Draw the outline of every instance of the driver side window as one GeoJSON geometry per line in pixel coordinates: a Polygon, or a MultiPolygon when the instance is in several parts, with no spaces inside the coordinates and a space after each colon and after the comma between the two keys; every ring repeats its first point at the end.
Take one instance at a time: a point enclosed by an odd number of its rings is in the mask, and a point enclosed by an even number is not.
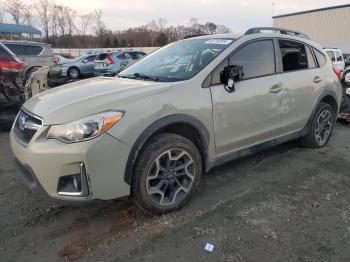
{"type": "Polygon", "coordinates": [[[275,74],[275,59],[274,48],[272,40],[262,40],[255,42],[251,43],[238,50],[235,54],[233,54],[229,60],[229,65],[237,66],[242,67],[243,73],[243,80],[252,78],[265,76],[275,74]]]}
{"type": "Polygon", "coordinates": [[[215,85],[222,84],[220,75],[221,76],[225,67],[229,65],[241,67],[244,75],[242,80],[269,75],[275,74],[275,59],[274,48],[272,40],[261,40],[249,44],[241,48],[236,52],[228,59],[225,59],[217,68],[212,75],[211,85],[215,85]]]}

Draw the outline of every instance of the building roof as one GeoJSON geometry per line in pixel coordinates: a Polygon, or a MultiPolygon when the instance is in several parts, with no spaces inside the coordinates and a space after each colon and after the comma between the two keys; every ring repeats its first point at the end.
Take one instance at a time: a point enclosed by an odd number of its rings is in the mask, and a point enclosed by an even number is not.
{"type": "Polygon", "coordinates": [[[285,14],[281,15],[273,16],[273,18],[280,18],[285,17],[298,15],[303,14],[318,12],[322,11],[326,11],[330,10],[343,8],[350,7],[350,4],[345,4],[343,5],[333,6],[329,7],[316,9],[303,11],[299,12],[285,14]]]}
{"type": "Polygon", "coordinates": [[[6,33],[25,34],[35,35],[34,34],[40,35],[42,34],[41,31],[31,26],[26,25],[8,24],[4,23],[0,23],[0,32],[2,33],[6,33]]]}

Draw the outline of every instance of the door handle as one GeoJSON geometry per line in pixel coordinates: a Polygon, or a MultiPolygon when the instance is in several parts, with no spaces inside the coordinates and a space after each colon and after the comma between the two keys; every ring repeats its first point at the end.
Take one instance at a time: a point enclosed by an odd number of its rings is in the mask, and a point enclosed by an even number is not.
{"type": "Polygon", "coordinates": [[[277,94],[281,92],[283,90],[282,85],[283,84],[275,84],[277,85],[273,85],[270,89],[270,93],[273,94],[277,94]]]}
{"type": "Polygon", "coordinates": [[[314,83],[318,83],[322,81],[322,78],[318,76],[314,77],[313,81],[314,83]]]}

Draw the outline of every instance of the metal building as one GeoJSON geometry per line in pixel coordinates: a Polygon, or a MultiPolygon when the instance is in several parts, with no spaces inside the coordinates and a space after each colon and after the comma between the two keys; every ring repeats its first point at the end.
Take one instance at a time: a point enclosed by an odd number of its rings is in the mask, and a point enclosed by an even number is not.
{"type": "Polygon", "coordinates": [[[6,39],[10,40],[17,39],[26,39],[41,38],[42,33],[41,32],[41,31],[31,26],[26,25],[8,24],[4,23],[0,23],[0,39],[6,39]]]}
{"type": "Polygon", "coordinates": [[[335,6],[312,10],[275,16],[273,18],[273,26],[296,30],[304,33],[310,36],[314,41],[319,43],[324,47],[335,47],[341,49],[343,53],[350,54],[350,3],[345,5],[335,6]]]}

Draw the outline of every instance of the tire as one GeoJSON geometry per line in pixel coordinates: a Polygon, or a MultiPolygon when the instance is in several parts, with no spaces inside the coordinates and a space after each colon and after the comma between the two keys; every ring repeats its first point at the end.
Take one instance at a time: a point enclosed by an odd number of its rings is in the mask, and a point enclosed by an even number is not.
{"type": "Polygon", "coordinates": [[[192,196],[199,184],[202,173],[202,160],[199,152],[196,146],[189,140],[181,136],[169,133],[165,133],[152,138],[142,149],[137,159],[132,180],[131,194],[137,204],[146,212],[159,215],[177,210],[184,206],[192,196]],[[156,186],[160,189],[155,190],[156,186]],[[170,166],[166,167],[169,162],[170,166]]]}
{"type": "Polygon", "coordinates": [[[67,73],[67,74],[70,79],[79,79],[80,77],[80,73],[79,69],[75,67],[70,67],[67,73]]]}
{"type": "Polygon", "coordinates": [[[310,129],[308,134],[301,139],[302,146],[309,148],[321,148],[326,146],[332,134],[335,125],[336,119],[335,114],[331,106],[327,103],[321,102],[318,106],[314,117],[312,121],[310,129]]]}

